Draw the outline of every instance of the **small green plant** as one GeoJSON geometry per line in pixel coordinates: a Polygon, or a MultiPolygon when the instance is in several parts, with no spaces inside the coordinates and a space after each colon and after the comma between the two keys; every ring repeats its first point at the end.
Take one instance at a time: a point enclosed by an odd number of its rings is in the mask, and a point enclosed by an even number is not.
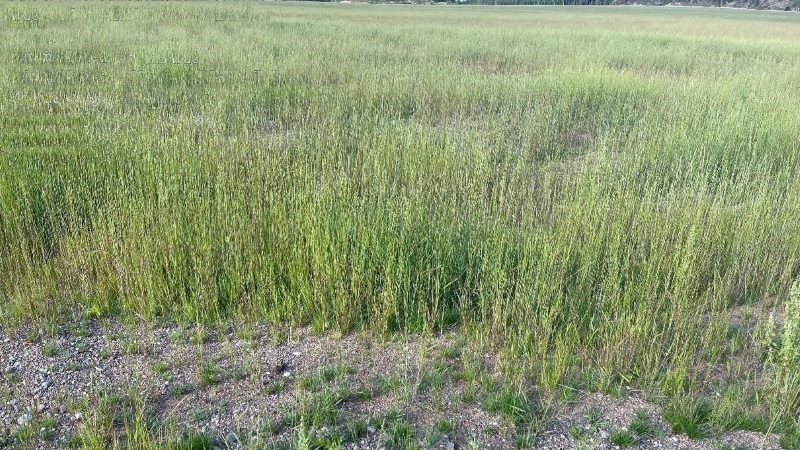
{"type": "Polygon", "coordinates": [[[534,412],[532,403],[529,398],[529,395],[522,391],[508,386],[504,386],[497,390],[487,392],[487,396],[484,402],[484,408],[488,411],[500,414],[510,420],[514,423],[520,425],[531,421],[534,412]]]}
{"type": "Polygon", "coordinates": [[[145,347],[138,342],[135,338],[128,338],[123,340],[121,344],[122,351],[127,354],[134,355],[143,354],[145,351],[145,347]]]}
{"type": "Polygon", "coordinates": [[[237,364],[233,367],[231,375],[231,379],[239,381],[246,379],[250,374],[250,372],[246,366],[242,364],[237,364]]]}
{"type": "Polygon", "coordinates": [[[391,421],[387,426],[383,428],[385,432],[384,444],[386,448],[396,450],[409,450],[415,448],[413,440],[413,433],[410,424],[403,418],[391,421]]]}
{"type": "Polygon", "coordinates": [[[210,409],[206,408],[198,407],[200,408],[194,408],[189,411],[190,415],[194,421],[199,422],[204,422],[211,418],[213,413],[210,409]]]}
{"type": "Polygon", "coordinates": [[[673,433],[684,433],[689,437],[693,439],[698,439],[706,436],[709,430],[709,425],[712,415],[713,409],[710,403],[704,400],[687,399],[681,402],[675,401],[666,408],[664,412],[664,419],[671,425],[673,433]]]}
{"type": "Polygon", "coordinates": [[[168,338],[169,336],[169,341],[173,344],[177,344],[184,343],[186,340],[184,336],[184,333],[179,329],[175,329],[170,332],[168,338]]]}
{"type": "Polygon", "coordinates": [[[319,377],[314,375],[303,375],[298,378],[297,383],[297,387],[302,390],[312,392],[317,392],[322,388],[323,384],[319,377]]]}
{"type": "Polygon", "coordinates": [[[165,362],[161,361],[158,361],[153,364],[153,371],[158,375],[163,378],[167,378],[169,371],[169,367],[165,362]]]}
{"type": "Polygon", "coordinates": [[[270,383],[266,386],[265,391],[268,395],[275,395],[279,394],[283,391],[285,387],[285,383],[281,380],[277,380],[270,383]]]}
{"type": "Polygon", "coordinates": [[[190,434],[186,436],[177,438],[175,442],[168,446],[167,449],[172,450],[212,450],[214,447],[213,442],[208,436],[201,434],[190,434]]]}
{"type": "Polygon", "coordinates": [[[641,410],[636,412],[636,415],[627,429],[638,439],[657,437],[659,431],[657,425],[652,420],[647,412],[641,410]]]}
{"type": "Polygon", "coordinates": [[[201,363],[199,370],[199,381],[202,386],[209,386],[214,385],[220,382],[222,378],[222,374],[220,370],[213,361],[205,361],[201,363]]]}
{"type": "Polygon", "coordinates": [[[632,446],[636,441],[636,440],[632,432],[628,430],[616,430],[611,433],[609,437],[609,441],[613,444],[623,448],[627,448],[632,446]]]}
{"type": "Polygon", "coordinates": [[[587,424],[591,427],[596,429],[604,425],[605,421],[605,417],[603,411],[596,407],[590,407],[586,412],[584,417],[585,417],[587,424]]]}
{"type": "Polygon", "coordinates": [[[452,360],[456,359],[460,357],[461,353],[460,349],[454,346],[447,346],[442,350],[441,355],[443,359],[448,360],[452,360]]]}
{"type": "Polygon", "coordinates": [[[442,388],[444,384],[444,373],[441,367],[437,366],[434,366],[423,375],[419,383],[419,389],[424,392],[430,390],[438,390],[442,388]]]}
{"type": "Polygon", "coordinates": [[[195,345],[201,345],[207,343],[210,338],[209,332],[208,334],[203,327],[198,327],[189,334],[188,343],[195,345]]]}
{"type": "Polygon", "coordinates": [[[779,442],[782,447],[787,450],[800,450],[800,418],[795,422],[791,423],[786,427],[786,431],[780,436],[779,442]]]}
{"type": "Polygon", "coordinates": [[[521,430],[517,430],[514,434],[514,444],[517,449],[527,449],[531,448],[533,441],[533,436],[529,433],[521,430]]]}
{"type": "Polygon", "coordinates": [[[783,328],[780,337],[780,345],[776,355],[772,358],[784,366],[795,366],[800,365],[800,279],[794,283],[790,292],[789,297],[784,309],[783,328]]]}
{"type": "Polygon", "coordinates": [[[372,390],[377,396],[388,392],[395,392],[401,389],[405,383],[402,378],[395,376],[380,375],[372,378],[372,390]]]}
{"type": "Polygon", "coordinates": [[[55,356],[59,355],[60,351],[61,351],[60,347],[54,344],[50,344],[43,346],[42,351],[43,355],[49,358],[55,357],[55,356]]]}
{"type": "Polygon", "coordinates": [[[433,425],[426,429],[424,440],[429,447],[433,447],[438,443],[445,439],[450,434],[454,431],[454,427],[452,423],[444,419],[438,419],[433,425]]]}
{"type": "Polygon", "coordinates": [[[453,432],[455,428],[452,422],[444,419],[440,419],[435,422],[434,428],[440,433],[445,434],[449,434],[453,432]]]}
{"type": "Polygon", "coordinates": [[[346,427],[346,431],[344,437],[346,441],[350,442],[354,442],[366,436],[367,436],[369,427],[366,421],[359,419],[347,421],[346,427]]]}
{"type": "Polygon", "coordinates": [[[193,391],[195,389],[191,385],[186,383],[180,382],[176,382],[169,385],[168,392],[171,397],[177,397],[185,395],[193,391]]]}

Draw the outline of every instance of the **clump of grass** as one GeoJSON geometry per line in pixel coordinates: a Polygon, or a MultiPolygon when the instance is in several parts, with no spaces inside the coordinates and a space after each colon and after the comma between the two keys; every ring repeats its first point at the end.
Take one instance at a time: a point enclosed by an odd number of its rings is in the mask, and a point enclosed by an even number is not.
{"type": "Polygon", "coordinates": [[[364,437],[368,435],[369,427],[368,423],[364,420],[360,419],[356,419],[347,422],[345,426],[346,431],[344,436],[346,441],[351,442],[355,442],[364,437]]]}
{"type": "Polygon", "coordinates": [[[283,391],[285,387],[285,383],[281,380],[276,380],[276,381],[269,383],[264,391],[269,395],[275,395],[279,394],[283,391]]]}
{"type": "Polygon", "coordinates": [[[618,446],[622,448],[627,448],[633,446],[636,441],[634,434],[628,430],[616,430],[611,433],[609,437],[609,441],[613,444],[618,446]]]}
{"type": "Polygon", "coordinates": [[[371,379],[372,392],[376,395],[381,395],[390,392],[396,392],[404,388],[406,382],[400,376],[386,375],[377,375],[371,379]]]}
{"type": "Polygon", "coordinates": [[[61,351],[61,348],[57,345],[53,344],[49,344],[44,346],[43,345],[42,351],[43,355],[49,358],[51,358],[59,355],[61,351]]]}
{"type": "Polygon", "coordinates": [[[219,383],[222,379],[222,371],[217,367],[213,361],[207,360],[201,362],[198,371],[198,378],[201,386],[210,386],[219,383]]]}
{"type": "Polygon", "coordinates": [[[650,416],[646,411],[637,411],[635,416],[628,428],[628,431],[634,435],[637,440],[655,437],[659,434],[659,429],[650,416]]]}
{"type": "Polygon", "coordinates": [[[180,382],[174,382],[169,385],[168,392],[171,397],[179,397],[191,393],[195,388],[191,385],[186,383],[180,382]]]}
{"type": "Polygon", "coordinates": [[[505,417],[513,423],[520,425],[529,423],[534,419],[535,409],[529,394],[510,386],[500,386],[498,389],[488,392],[483,404],[484,408],[488,411],[496,413],[505,417]]]}
{"type": "Polygon", "coordinates": [[[664,419],[671,425],[673,433],[685,433],[689,438],[698,439],[707,436],[713,411],[713,407],[708,401],[702,400],[687,399],[682,402],[674,402],[667,407],[664,412],[664,419]]]}
{"type": "Polygon", "coordinates": [[[163,361],[156,361],[152,367],[153,371],[159,376],[163,378],[168,378],[170,367],[163,361]]]}
{"type": "Polygon", "coordinates": [[[788,450],[800,450],[800,420],[799,420],[785,427],[785,432],[781,436],[779,442],[782,447],[788,450]]]}
{"type": "Polygon", "coordinates": [[[403,450],[409,450],[416,449],[413,431],[411,426],[404,416],[387,416],[383,424],[382,431],[383,437],[382,444],[386,449],[403,450]]]}
{"type": "Polygon", "coordinates": [[[25,445],[29,445],[37,440],[49,441],[54,438],[54,430],[56,426],[56,421],[54,417],[50,415],[33,417],[28,423],[18,429],[14,435],[18,443],[25,445]]]}

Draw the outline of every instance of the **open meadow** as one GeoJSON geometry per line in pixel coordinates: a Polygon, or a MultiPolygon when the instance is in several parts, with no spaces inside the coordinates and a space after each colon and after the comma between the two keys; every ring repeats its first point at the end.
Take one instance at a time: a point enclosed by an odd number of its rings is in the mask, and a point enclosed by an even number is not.
{"type": "Polygon", "coordinates": [[[433,6],[299,3],[5,2],[0,5],[0,418],[0,447],[18,448],[396,448],[800,448],[800,14],[705,8],[433,6]],[[599,419],[599,405],[627,405],[624,414],[599,419]],[[236,405],[255,405],[247,420],[232,419],[236,405]]]}

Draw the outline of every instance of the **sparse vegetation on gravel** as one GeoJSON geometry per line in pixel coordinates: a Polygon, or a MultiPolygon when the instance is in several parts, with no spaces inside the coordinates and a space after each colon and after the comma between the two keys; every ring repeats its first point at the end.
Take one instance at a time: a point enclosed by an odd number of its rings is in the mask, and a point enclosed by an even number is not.
{"type": "MultiPolygon", "coordinates": [[[[457,403],[488,422],[482,434],[497,432],[517,447],[542,445],[567,407],[599,392],[611,399],[645,398],[660,409],[648,427],[642,417],[560,433],[572,446],[580,442],[638,446],[674,433],[704,442],[735,432],[780,438],[784,448],[798,448],[800,418],[800,15],[677,8],[520,8],[262,3],[8,3],[0,5],[0,303],[7,352],[33,344],[41,356],[29,398],[51,390],[50,379],[65,372],[99,376],[73,356],[90,351],[88,319],[129,330],[181,325],[155,340],[113,335],[114,349],[98,348],[92,365],[117,357],[148,371],[161,396],[154,405],[143,390],[127,392],[114,382],[84,399],[83,407],[51,417],[22,402],[11,352],[0,355],[0,368],[7,367],[1,391],[9,421],[3,443],[42,442],[51,428],[75,432],[73,446],[158,448],[177,435],[176,448],[202,448],[206,432],[189,424],[232,410],[228,404],[190,404],[191,413],[168,420],[164,404],[218,393],[280,371],[257,389],[264,398],[292,396],[293,411],[259,424],[248,422],[247,434],[264,427],[286,433],[289,448],[334,448],[365,432],[340,410],[385,396],[457,403]],[[368,333],[374,341],[454,332],[457,340],[432,361],[426,346],[414,347],[417,372],[379,373],[354,385],[348,361],[328,360],[302,375],[275,362],[207,352],[214,335],[227,324],[237,323],[237,340],[284,347],[297,327],[331,337],[368,333]],[[162,356],[163,346],[181,346],[192,359],[162,356]],[[251,339],[258,322],[276,329],[262,340],[251,339]],[[77,348],[54,339],[67,326],[77,348]],[[82,413],[79,428],[58,421],[82,413]],[[455,382],[455,397],[439,398],[455,382]],[[480,358],[459,351],[480,348],[480,358]]],[[[451,409],[423,424],[404,401],[393,411],[357,414],[387,448],[411,448],[456,433],[469,446],[467,434],[445,431],[451,409]]],[[[226,423],[221,441],[231,447],[244,431],[226,423]]]]}

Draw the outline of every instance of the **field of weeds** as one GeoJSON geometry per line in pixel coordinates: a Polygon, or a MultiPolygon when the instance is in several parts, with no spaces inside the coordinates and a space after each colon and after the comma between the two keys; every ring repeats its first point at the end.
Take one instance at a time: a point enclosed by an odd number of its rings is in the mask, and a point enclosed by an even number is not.
{"type": "MultiPolygon", "coordinates": [[[[556,405],[569,403],[567,392],[619,393],[633,388],[661,406],[673,432],[700,437],[741,429],[778,435],[784,448],[800,448],[800,98],[800,15],[714,9],[610,7],[485,7],[255,3],[7,3],[0,5],[0,316],[8,337],[33,335],[29,341],[46,342],[65,328],[89,321],[127,329],[168,326],[203,328],[266,326],[328,336],[364,335],[376,340],[435,339],[449,332],[502,367],[499,411],[510,412],[508,426],[520,446],[534,445],[556,405]],[[512,420],[520,409],[530,420],[512,420]]],[[[155,429],[152,421],[128,421],[97,436],[101,449],[126,429],[145,434],[155,429]]],[[[296,419],[291,446],[314,446],[314,420],[296,419]]],[[[420,444],[411,425],[401,448],[420,444]]]]}

